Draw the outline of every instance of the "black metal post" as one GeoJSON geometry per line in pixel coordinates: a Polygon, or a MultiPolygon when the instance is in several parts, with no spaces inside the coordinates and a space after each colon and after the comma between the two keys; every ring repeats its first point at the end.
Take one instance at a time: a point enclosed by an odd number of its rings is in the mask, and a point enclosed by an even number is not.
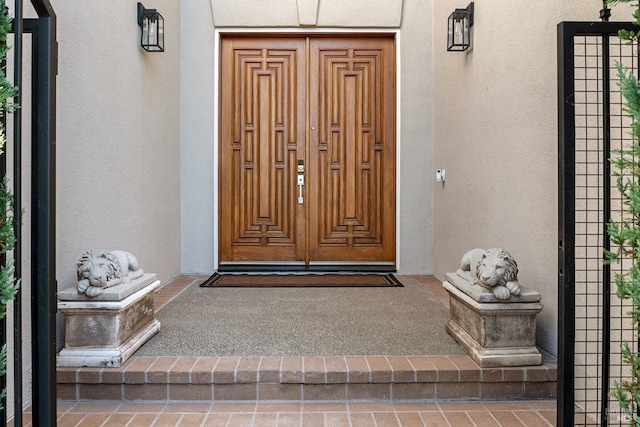
{"type": "Polygon", "coordinates": [[[34,387],[32,401],[34,426],[56,426],[56,346],[55,323],[56,301],[55,254],[55,132],[56,116],[55,103],[57,64],[56,18],[48,1],[33,3],[39,16],[37,34],[35,34],[34,94],[33,101],[34,106],[32,156],[33,168],[32,177],[32,315],[33,377],[34,387]]]}
{"type": "Polygon", "coordinates": [[[575,198],[575,156],[574,147],[575,141],[574,68],[574,55],[573,32],[567,23],[560,23],[557,28],[558,82],[558,137],[559,141],[558,152],[558,194],[560,198],[559,208],[558,281],[558,335],[557,426],[569,426],[574,424],[575,410],[574,404],[575,396],[575,350],[574,345],[575,339],[575,210],[566,201],[573,202],[575,198]]]}
{"type": "MultiPolygon", "coordinates": [[[[21,109],[17,109],[13,115],[14,139],[14,171],[13,178],[14,188],[13,192],[14,202],[14,233],[16,237],[16,245],[14,251],[14,272],[16,280],[22,280],[22,240],[21,236],[22,226],[22,118],[21,109]]],[[[14,426],[23,426],[23,418],[22,413],[23,403],[22,372],[23,368],[22,359],[22,292],[19,288],[14,300],[14,395],[14,426]]],[[[13,47],[14,51],[14,84],[19,89],[14,98],[14,103],[19,106],[22,104],[21,90],[22,86],[23,24],[23,0],[15,0],[13,25],[14,37],[13,47]]]]}
{"type": "Polygon", "coordinates": [[[608,22],[611,15],[611,11],[608,7],[606,0],[603,0],[603,8],[604,9],[600,10],[600,17],[603,22],[608,22]]]}

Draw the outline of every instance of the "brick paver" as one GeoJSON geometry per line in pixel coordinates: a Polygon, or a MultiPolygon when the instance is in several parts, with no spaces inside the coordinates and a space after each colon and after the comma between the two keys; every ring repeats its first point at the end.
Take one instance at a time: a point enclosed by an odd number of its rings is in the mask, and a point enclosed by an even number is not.
{"type": "Polygon", "coordinates": [[[188,404],[180,403],[133,405],[129,403],[61,402],[58,411],[58,425],[82,427],[113,426],[143,427],[148,426],[192,426],[233,426],[237,425],[256,426],[320,426],[333,427],[343,422],[348,426],[371,426],[380,425],[403,426],[449,425],[490,426],[552,426],[555,418],[555,401],[519,401],[516,405],[505,402],[449,402],[445,403],[431,402],[332,403],[314,402],[293,404],[277,402],[188,404]]]}

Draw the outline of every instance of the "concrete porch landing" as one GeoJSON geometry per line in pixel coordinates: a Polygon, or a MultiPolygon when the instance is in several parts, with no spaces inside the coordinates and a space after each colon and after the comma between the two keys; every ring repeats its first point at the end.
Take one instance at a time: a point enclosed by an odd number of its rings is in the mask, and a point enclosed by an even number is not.
{"type": "MultiPolygon", "coordinates": [[[[174,356],[134,356],[119,368],[58,368],[58,398],[63,401],[100,401],[177,402],[228,402],[283,401],[294,402],[417,401],[472,400],[484,401],[497,400],[554,399],[556,390],[556,361],[547,356],[542,366],[510,368],[480,369],[467,355],[427,355],[403,356],[389,355],[355,356],[204,356],[196,357],[174,356]]],[[[196,281],[203,280],[204,276],[180,276],[159,290],[154,299],[158,311],[196,281]]],[[[444,304],[448,304],[446,292],[435,278],[426,276],[414,276],[430,292],[444,304]]]]}
{"type": "MultiPolygon", "coordinates": [[[[233,356],[134,356],[120,368],[58,368],[58,426],[324,426],[328,427],[343,426],[555,426],[556,408],[556,362],[545,354],[543,366],[520,368],[480,369],[467,355],[454,355],[274,356],[245,357],[233,356]]],[[[205,276],[179,276],[155,294],[155,306],[158,311],[196,281],[205,280],[205,276]]],[[[410,276],[422,284],[435,297],[448,308],[448,296],[437,279],[426,276],[410,276]]]]}

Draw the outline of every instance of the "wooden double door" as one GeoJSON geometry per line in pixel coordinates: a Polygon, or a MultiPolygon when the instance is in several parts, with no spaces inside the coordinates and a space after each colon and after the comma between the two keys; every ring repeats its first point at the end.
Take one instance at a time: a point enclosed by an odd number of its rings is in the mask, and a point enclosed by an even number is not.
{"type": "Polygon", "coordinates": [[[396,152],[395,141],[395,60],[393,37],[280,36],[264,37],[228,36],[221,39],[221,101],[219,183],[219,221],[220,266],[276,264],[306,266],[351,265],[395,267],[396,224],[395,183],[396,152]]]}

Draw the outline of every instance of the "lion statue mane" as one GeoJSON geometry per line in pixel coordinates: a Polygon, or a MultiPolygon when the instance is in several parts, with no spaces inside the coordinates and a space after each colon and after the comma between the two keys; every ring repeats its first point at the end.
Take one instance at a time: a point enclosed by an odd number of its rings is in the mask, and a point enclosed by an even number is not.
{"type": "Polygon", "coordinates": [[[472,273],[474,285],[478,285],[492,292],[497,299],[504,300],[508,299],[513,295],[517,296],[520,295],[521,289],[517,278],[518,270],[516,261],[509,253],[499,247],[486,250],[480,249],[472,249],[463,256],[461,262],[461,267],[462,271],[472,273]]]}
{"type": "Polygon", "coordinates": [[[92,250],[83,254],[82,258],[77,262],[76,266],[78,283],[77,285],[78,293],[83,293],[89,297],[94,297],[102,293],[104,289],[113,286],[120,284],[127,284],[143,275],[143,270],[139,268],[138,262],[135,256],[128,252],[117,250],[112,251],[102,250],[92,250]]]}

